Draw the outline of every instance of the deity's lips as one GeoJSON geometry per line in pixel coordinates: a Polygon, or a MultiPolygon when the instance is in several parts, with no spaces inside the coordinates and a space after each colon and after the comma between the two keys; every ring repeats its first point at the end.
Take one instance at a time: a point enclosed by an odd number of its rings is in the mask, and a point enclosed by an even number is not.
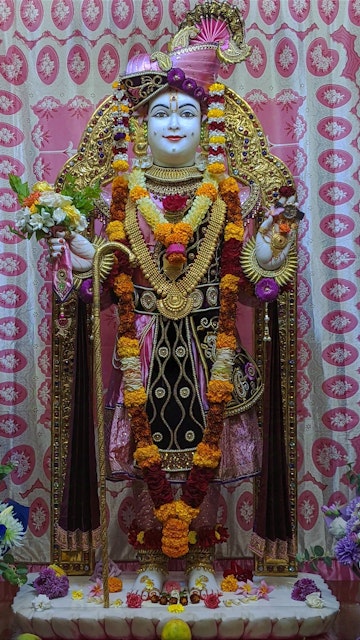
{"type": "Polygon", "coordinates": [[[182,140],[185,137],[183,136],[164,136],[166,139],[172,142],[174,142],[182,140]]]}

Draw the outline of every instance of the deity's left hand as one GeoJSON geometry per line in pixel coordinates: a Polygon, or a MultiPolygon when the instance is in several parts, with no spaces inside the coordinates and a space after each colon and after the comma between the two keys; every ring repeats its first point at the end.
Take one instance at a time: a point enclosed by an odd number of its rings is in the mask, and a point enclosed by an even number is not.
{"type": "Polygon", "coordinates": [[[280,233],[280,225],[277,219],[284,209],[282,207],[278,208],[272,207],[266,215],[264,222],[260,226],[256,236],[255,251],[256,258],[259,264],[262,268],[270,271],[274,271],[282,266],[293,244],[295,236],[295,229],[291,229],[287,234],[280,233]]]}

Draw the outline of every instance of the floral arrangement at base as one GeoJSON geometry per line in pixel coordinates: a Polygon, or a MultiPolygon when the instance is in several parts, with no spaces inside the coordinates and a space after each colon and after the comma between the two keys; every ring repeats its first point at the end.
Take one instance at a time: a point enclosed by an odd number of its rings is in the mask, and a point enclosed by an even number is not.
{"type": "MultiPolygon", "coordinates": [[[[0,502],[0,575],[3,579],[11,584],[19,586],[27,582],[27,569],[26,565],[16,563],[10,550],[21,545],[27,526],[29,510],[28,508],[14,501],[9,501],[5,502],[0,502]]],[[[4,479],[15,467],[12,463],[0,465],[0,481],[4,479]]]]}
{"type": "Polygon", "coordinates": [[[318,593],[319,589],[313,579],[307,578],[301,578],[295,582],[292,590],[291,597],[294,600],[301,601],[305,601],[307,596],[313,593],[318,593]]]}
{"type": "MultiPolygon", "coordinates": [[[[221,582],[221,590],[225,593],[232,593],[238,596],[237,601],[232,601],[233,605],[239,603],[245,604],[249,602],[264,599],[269,601],[269,594],[273,591],[275,587],[267,584],[265,580],[261,580],[259,584],[254,583],[251,579],[242,580],[238,580],[234,574],[227,574],[221,582]]],[[[226,607],[230,604],[225,601],[226,607]]]]}
{"type": "Polygon", "coordinates": [[[360,579],[360,474],[355,473],[350,463],[347,475],[350,485],[354,487],[356,491],[356,496],[346,505],[333,504],[329,506],[323,506],[322,509],[329,531],[335,538],[334,550],[335,557],[341,564],[350,567],[355,575],[360,579]]]}
{"type": "Polygon", "coordinates": [[[69,580],[64,571],[59,567],[53,564],[52,566],[44,567],[40,570],[39,575],[32,584],[38,595],[42,595],[47,596],[51,600],[57,598],[65,597],[68,593],[69,589],[69,580]]]}

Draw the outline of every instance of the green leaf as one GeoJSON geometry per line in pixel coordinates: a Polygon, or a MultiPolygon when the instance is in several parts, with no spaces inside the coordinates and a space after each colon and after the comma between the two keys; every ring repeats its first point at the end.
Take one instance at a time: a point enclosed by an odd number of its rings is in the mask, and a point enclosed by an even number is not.
{"type": "Polygon", "coordinates": [[[325,552],[324,551],[323,547],[319,545],[316,545],[313,550],[315,556],[318,557],[323,557],[325,552]]]}
{"type": "Polygon", "coordinates": [[[11,463],[7,463],[9,464],[0,465],[0,480],[1,480],[5,477],[12,472],[13,469],[15,469],[15,465],[11,463]]]}
{"type": "Polygon", "coordinates": [[[18,197],[20,204],[22,203],[23,199],[27,197],[30,193],[30,190],[27,182],[23,183],[19,177],[13,174],[9,174],[9,182],[12,189],[18,196],[18,197]]]}
{"type": "Polygon", "coordinates": [[[304,557],[305,555],[305,559],[307,562],[310,558],[310,554],[308,550],[306,549],[305,548],[304,557]]]}
{"type": "Polygon", "coordinates": [[[333,559],[329,556],[325,556],[323,560],[327,567],[331,567],[333,563],[333,559]]]}

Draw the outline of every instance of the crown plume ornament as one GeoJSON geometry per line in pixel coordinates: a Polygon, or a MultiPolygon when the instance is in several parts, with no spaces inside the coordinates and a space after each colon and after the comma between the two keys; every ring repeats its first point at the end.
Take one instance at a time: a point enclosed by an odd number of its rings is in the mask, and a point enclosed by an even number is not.
{"type": "Polygon", "coordinates": [[[251,48],[245,42],[245,34],[244,23],[239,9],[225,2],[220,3],[215,0],[211,0],[198,5],[188,13],[185,19],[180,25],[178,31],[168,43],[168,52],[155,52],[150,56],[146,54],[140,54],[129,60],[126,71],[120,80],[122,88],[130,100],[134,109],[138,109],[167,87],[174,87],[191,95],[200,102],[205,102],[208,89],[217,79],[221,66],[241,62],[250,54],[251,48]]]}

